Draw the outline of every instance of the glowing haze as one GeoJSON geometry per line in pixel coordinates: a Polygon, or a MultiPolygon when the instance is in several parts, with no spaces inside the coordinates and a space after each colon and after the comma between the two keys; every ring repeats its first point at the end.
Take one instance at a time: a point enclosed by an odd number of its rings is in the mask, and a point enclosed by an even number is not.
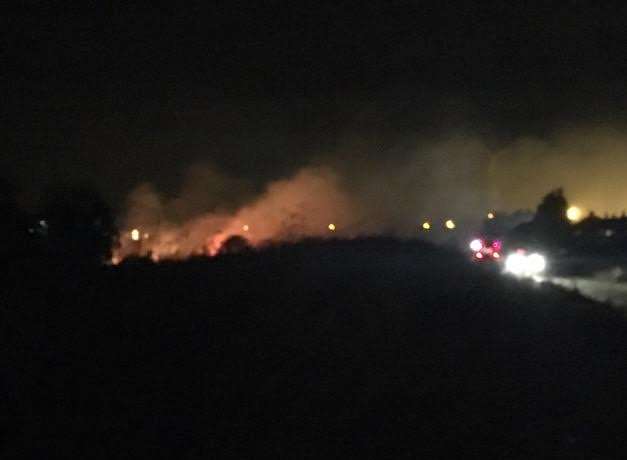
{"type": "Polygon", "coordinates": [[[139,251],[151,253],[154,258],[178,258],[198,254],[215,254],[229,237],[237,235],[245,237],[251,245],[256,246],[265,242],[297,240],[307,236],[314,237],[325,236],[330,233],[330,224],[339,235],[348,236],[354,234],[356,220],[355,205],[341,188],[337,175],[327,167],[309,167],[300,170],[290,178],[278,180],[268,184],[263,192],[246,203],[231,210],[219,208],[201,213],[180,222],[171,220],[172,211],[185,197],[166,202],[148,185],[141,185],[130,196],[126,223],[129,228],[140,228],[150,235],[141,241],[140,249],[126,238],[122,238],[119,256],[139,251]]]}
{"type": "Polygon", "coordinates": [[[173,199],[162,196],[149,184],[139,184],[128,197],[126,213],[121,223],[124,230],[139,228],[142,235],[140,243],[123,235],[118,256],[150,251],[155,258],[188,256],[195,253],[215,254],[225,240],[234,235],[242,235],[254,246],[270,241],[288,241],[306,237],[348,237],[367,234],[415,235],[426,221],[431,223],[433,232],[442,228],[446,219],[453,218],[458,232],[477,225],[490,209],[499,212],[534,208],[546,192],[559,186],[564,187],[568,200],[586,212],[621,213],[627,206],[627,188],[624,178],[627,167],[627,134],[621,130],[602,127],[581,127],[558,131],[544,138],[522,137],[504,143],[476,135],[456,134],[433,139],[419,138],[376,142],[367,135],[347,137],[333,149],[322,154],[309,154],[308,165],[258,187],[242,179],[230,177],[214,166],[196,165],[190,168],[179,192],[173,199]]]}

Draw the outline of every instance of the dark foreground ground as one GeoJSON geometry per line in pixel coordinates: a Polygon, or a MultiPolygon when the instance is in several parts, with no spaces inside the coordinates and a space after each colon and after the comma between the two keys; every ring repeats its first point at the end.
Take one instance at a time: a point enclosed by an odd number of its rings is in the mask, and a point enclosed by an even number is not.
{"type": "Polygon", "coordinates": [[[261,254],[228,256],[209,261],[74,270],[29,262],[7,264],[3,272],[1,314],[2,365],[0,458],[164,458],[567,458],[572,459],[623,458],[627,455],[627,322],[618,312],[552,288],[526,285],[471,266],[458,256],[417,243],[370,240],[355,242],[311,243],[269,250],[261,254]]]}

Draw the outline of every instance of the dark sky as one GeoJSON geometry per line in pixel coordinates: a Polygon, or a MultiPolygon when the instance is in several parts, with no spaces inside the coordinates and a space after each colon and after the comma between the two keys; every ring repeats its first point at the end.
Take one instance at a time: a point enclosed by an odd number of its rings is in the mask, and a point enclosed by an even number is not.
{"type": "Polygon", "coordinates": [[[260,182],[290,172],[319,152],[336,148],[345,136],[376,130],[385,144],[407,133],[436,134],[451,129],[470,130],[500,138],[532,134],[540,136],[557,126],[571,123],[623,121],[625,116],[627,64],[627,33],[625,9],[606,2],[571,1],[551,2],[443,2],[374,0],[366,2],[172,2],[169,7],[138,8],[127,2],[114,7],[91,1],[79,9],[59,9],[29,1],[7,13],[2,21],[7,53],[1,79],[7,93],[2,103],[2,172],[28,195],[46,184],[81,180],[97,187],[111,200],[118,200],[140,181],[150,180],[166,191],[176,189],[188,164],[209,161],[233,174],[260,182]]]}

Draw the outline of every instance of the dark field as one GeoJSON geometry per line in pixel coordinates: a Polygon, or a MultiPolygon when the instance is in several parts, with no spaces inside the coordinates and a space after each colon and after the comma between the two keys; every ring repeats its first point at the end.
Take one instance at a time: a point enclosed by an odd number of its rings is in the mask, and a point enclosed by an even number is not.
{"type": "Polygon", "coordinates": [[[78,269],[25,261],[5,265],[2,280],[2,423],[0,457],[127,458],[566,458],[570,459],[623,458],[627,455],[627,321],[618,312],[551,287],[521,283],[469,264],[460,256],[420,243],[379,239],[348,242],[310,242],[247,254],[156,265],[139,263],[98,269],[78,269]]]}

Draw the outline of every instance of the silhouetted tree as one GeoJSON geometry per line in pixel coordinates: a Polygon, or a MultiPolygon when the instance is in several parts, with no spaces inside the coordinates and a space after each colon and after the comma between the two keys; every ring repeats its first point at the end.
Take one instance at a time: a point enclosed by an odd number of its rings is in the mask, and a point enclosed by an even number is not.
{"type": "Polygon", "coordinates": [[[569,224],[566,215],[568,207],[567,199],[564,196],[562,187],[557,189],[553,190],[546,195],[538,206],[534,220],[537,225],[543,226],[564,226],[569,224]]]}
{"type": "Polygon", "coordinates": [[[106,203],[96,191],[83,187],[69,186],[50,189],[44,198],[40,217],[38,230],[45,241],[45,245],[49,253],[58,256],[86,262],[103,262],[110,258],[113,247],[117,242],[118,233],[111,210],[106,203]]]}
{"type": "Polygon", "coordinates": [[[548,246],[557,247],[563,247],[568,244],[571,231],[570,225],[566,215],[568,204],[561,187],[549,192],[542,200],[538,206],[534,217],[531,222],[521,224],[514,228],[509,236],[515,244],[548,246]]]}

